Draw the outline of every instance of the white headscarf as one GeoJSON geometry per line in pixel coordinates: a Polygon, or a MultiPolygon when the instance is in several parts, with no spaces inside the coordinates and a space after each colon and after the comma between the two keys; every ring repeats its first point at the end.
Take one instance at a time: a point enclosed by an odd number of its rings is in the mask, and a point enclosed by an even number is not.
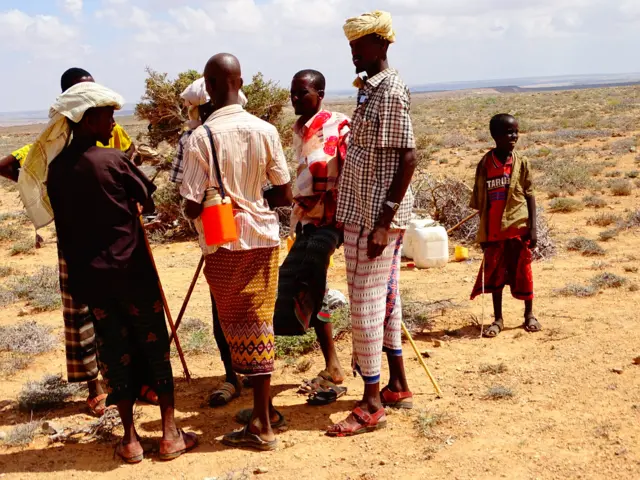
{"type": "MultiPolygon", "coordinates": [[[[188,86],[180,95],[184,102],[188,110],[189,119],[188,126],[191,129],[195,128],[201,124],[199,117],[198,107],[209,102],[210,98],[207,92],[204,77],[201,77],[188,86]]],[[[240,90],[239,92],[240,104],[244,109],[248,101],[244,93],[240,90]]]]}
{"type": "Polygon", "coordinates": [[[90,82],[82,82],[73,86],[59,96],[50,109],[49,115],[50,121],[43,131],[38,136],[29,152],[21,169],[18,182],[18,189],[27,214],[37,229],[45,226],[53,221],[53,211],[51,207],[46,188],[46,182],[49,164],[60,154],[67,144],[71,131],[67,120],[77,123],[81,121],[86,111],[92,108],[105,107],[113,107],[118,110],[124,105],[124,99],[116,92],[96,83],[90,82]]]}

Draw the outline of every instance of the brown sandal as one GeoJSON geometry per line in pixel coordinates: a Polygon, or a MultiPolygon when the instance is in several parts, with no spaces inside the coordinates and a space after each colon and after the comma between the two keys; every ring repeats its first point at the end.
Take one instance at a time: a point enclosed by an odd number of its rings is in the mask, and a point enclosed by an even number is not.
{"type": "Polygon", "coordinates": [[[138,445],[140,449],[139,454],[137,450],[132,452],[130,449],[130,445],[124,445],[121,440],[116,446],[114,452],[114,459],[116,455],[120,457],[125,463],[130,464],[136,464],[141,462],[144,458],[144,450],[139,442],[138,445]]]}
{"type": "Polygon", "coordinates": [[[88,398],[86,402],[91,412],[95,415],[101,417],[103,416],[106,410],[106,400],[108,396],[107,394],[101,394],[97,396],[92,398],[88,398]]]}
{"type": "Polygon", "coordinates": [[[189,451],[194,449],[198,444],[198,439],[196,434],[190,432],[186,434],[183,430],[179,430],[185,445],[184,448],[174,452],[162,452],[171,446],[172,442],[161,440],[160,445],[160,453],[159,458],[163,461],[167,461],[175,459],[179,457],[183,454],[189,451]]]}
{"type": "Polygon", "coordinates": [[[365,411],[360,407],[356,407],[346,419],[330,427],[326,434],[331,437],[346,437],[371,432],[380,429],[385,428],[387,423],[385,411],[384,407],[380,409],[375,413],[371,414],[365,411]]]}

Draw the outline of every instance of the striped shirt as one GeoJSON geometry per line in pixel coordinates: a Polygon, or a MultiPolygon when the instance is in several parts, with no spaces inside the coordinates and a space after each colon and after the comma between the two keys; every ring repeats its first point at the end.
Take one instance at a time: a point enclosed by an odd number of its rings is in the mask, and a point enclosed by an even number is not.
{"type": "MultiPolygon", "coordinates": [[[[248,113],[238,104],[219,109],[211,115],[205,124],[211,129],[226,192],[232,201],[238,234],[238,241],[220,246],[230,250],[245,250],[280,246],[278,217],[270,208],[263,195],[263,186],[268,183],[277,186],[290,183],[290,176],[278,133],[274,126],[248,113]]],[[[201,204],[207,188],[218,186],[213,165],[213,159],[207,131],[201,126],[191,134],[185,151],[183,179],[180,191],[183,198],[201,204]]],[[[197,218],[195,225],[199,235],[199,243],[205,255],[213,253],[217,247],[208,247],[205,242],[201,221],[197,218]]]]}

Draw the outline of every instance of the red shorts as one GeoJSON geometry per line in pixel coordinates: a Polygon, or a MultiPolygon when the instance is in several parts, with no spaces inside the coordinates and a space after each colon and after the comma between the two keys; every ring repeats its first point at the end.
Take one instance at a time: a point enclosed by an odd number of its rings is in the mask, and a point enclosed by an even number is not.
{"type": "MultiPolygon", "coordinates": [[[[502,291],[506,285],[510,286],[512,296],[518,300],[533,300],[532,253],[528,246],[521,238],[516,238],[488,243],[484,253],[484,293],[492,293],[502,291]]],[[[471,300],[483,293],[482,280],[483,268],[481,268],[471,295],[471,300]]]]}

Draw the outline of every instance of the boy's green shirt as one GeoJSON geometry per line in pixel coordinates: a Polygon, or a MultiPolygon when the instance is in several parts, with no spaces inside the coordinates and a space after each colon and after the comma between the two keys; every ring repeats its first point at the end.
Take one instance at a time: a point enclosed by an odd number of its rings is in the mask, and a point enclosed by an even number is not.
{"type": "MultiPolygon", "coordinates": [[[[533,197],[534,193],[528,160],[513,152],[513,166],[510,185],[508,192],[506,204],[502,219],[502,229],[528,227],[528,211],[526,197],[533,197]]],[[[470,202],[470,208],[480,211],[480,224],[476,239],[479,244],[488,241],[489,209],[487,186],[486,162],[492,157],[493,149],[482,158],[477,167],[474,187],[470,202]]]]}

